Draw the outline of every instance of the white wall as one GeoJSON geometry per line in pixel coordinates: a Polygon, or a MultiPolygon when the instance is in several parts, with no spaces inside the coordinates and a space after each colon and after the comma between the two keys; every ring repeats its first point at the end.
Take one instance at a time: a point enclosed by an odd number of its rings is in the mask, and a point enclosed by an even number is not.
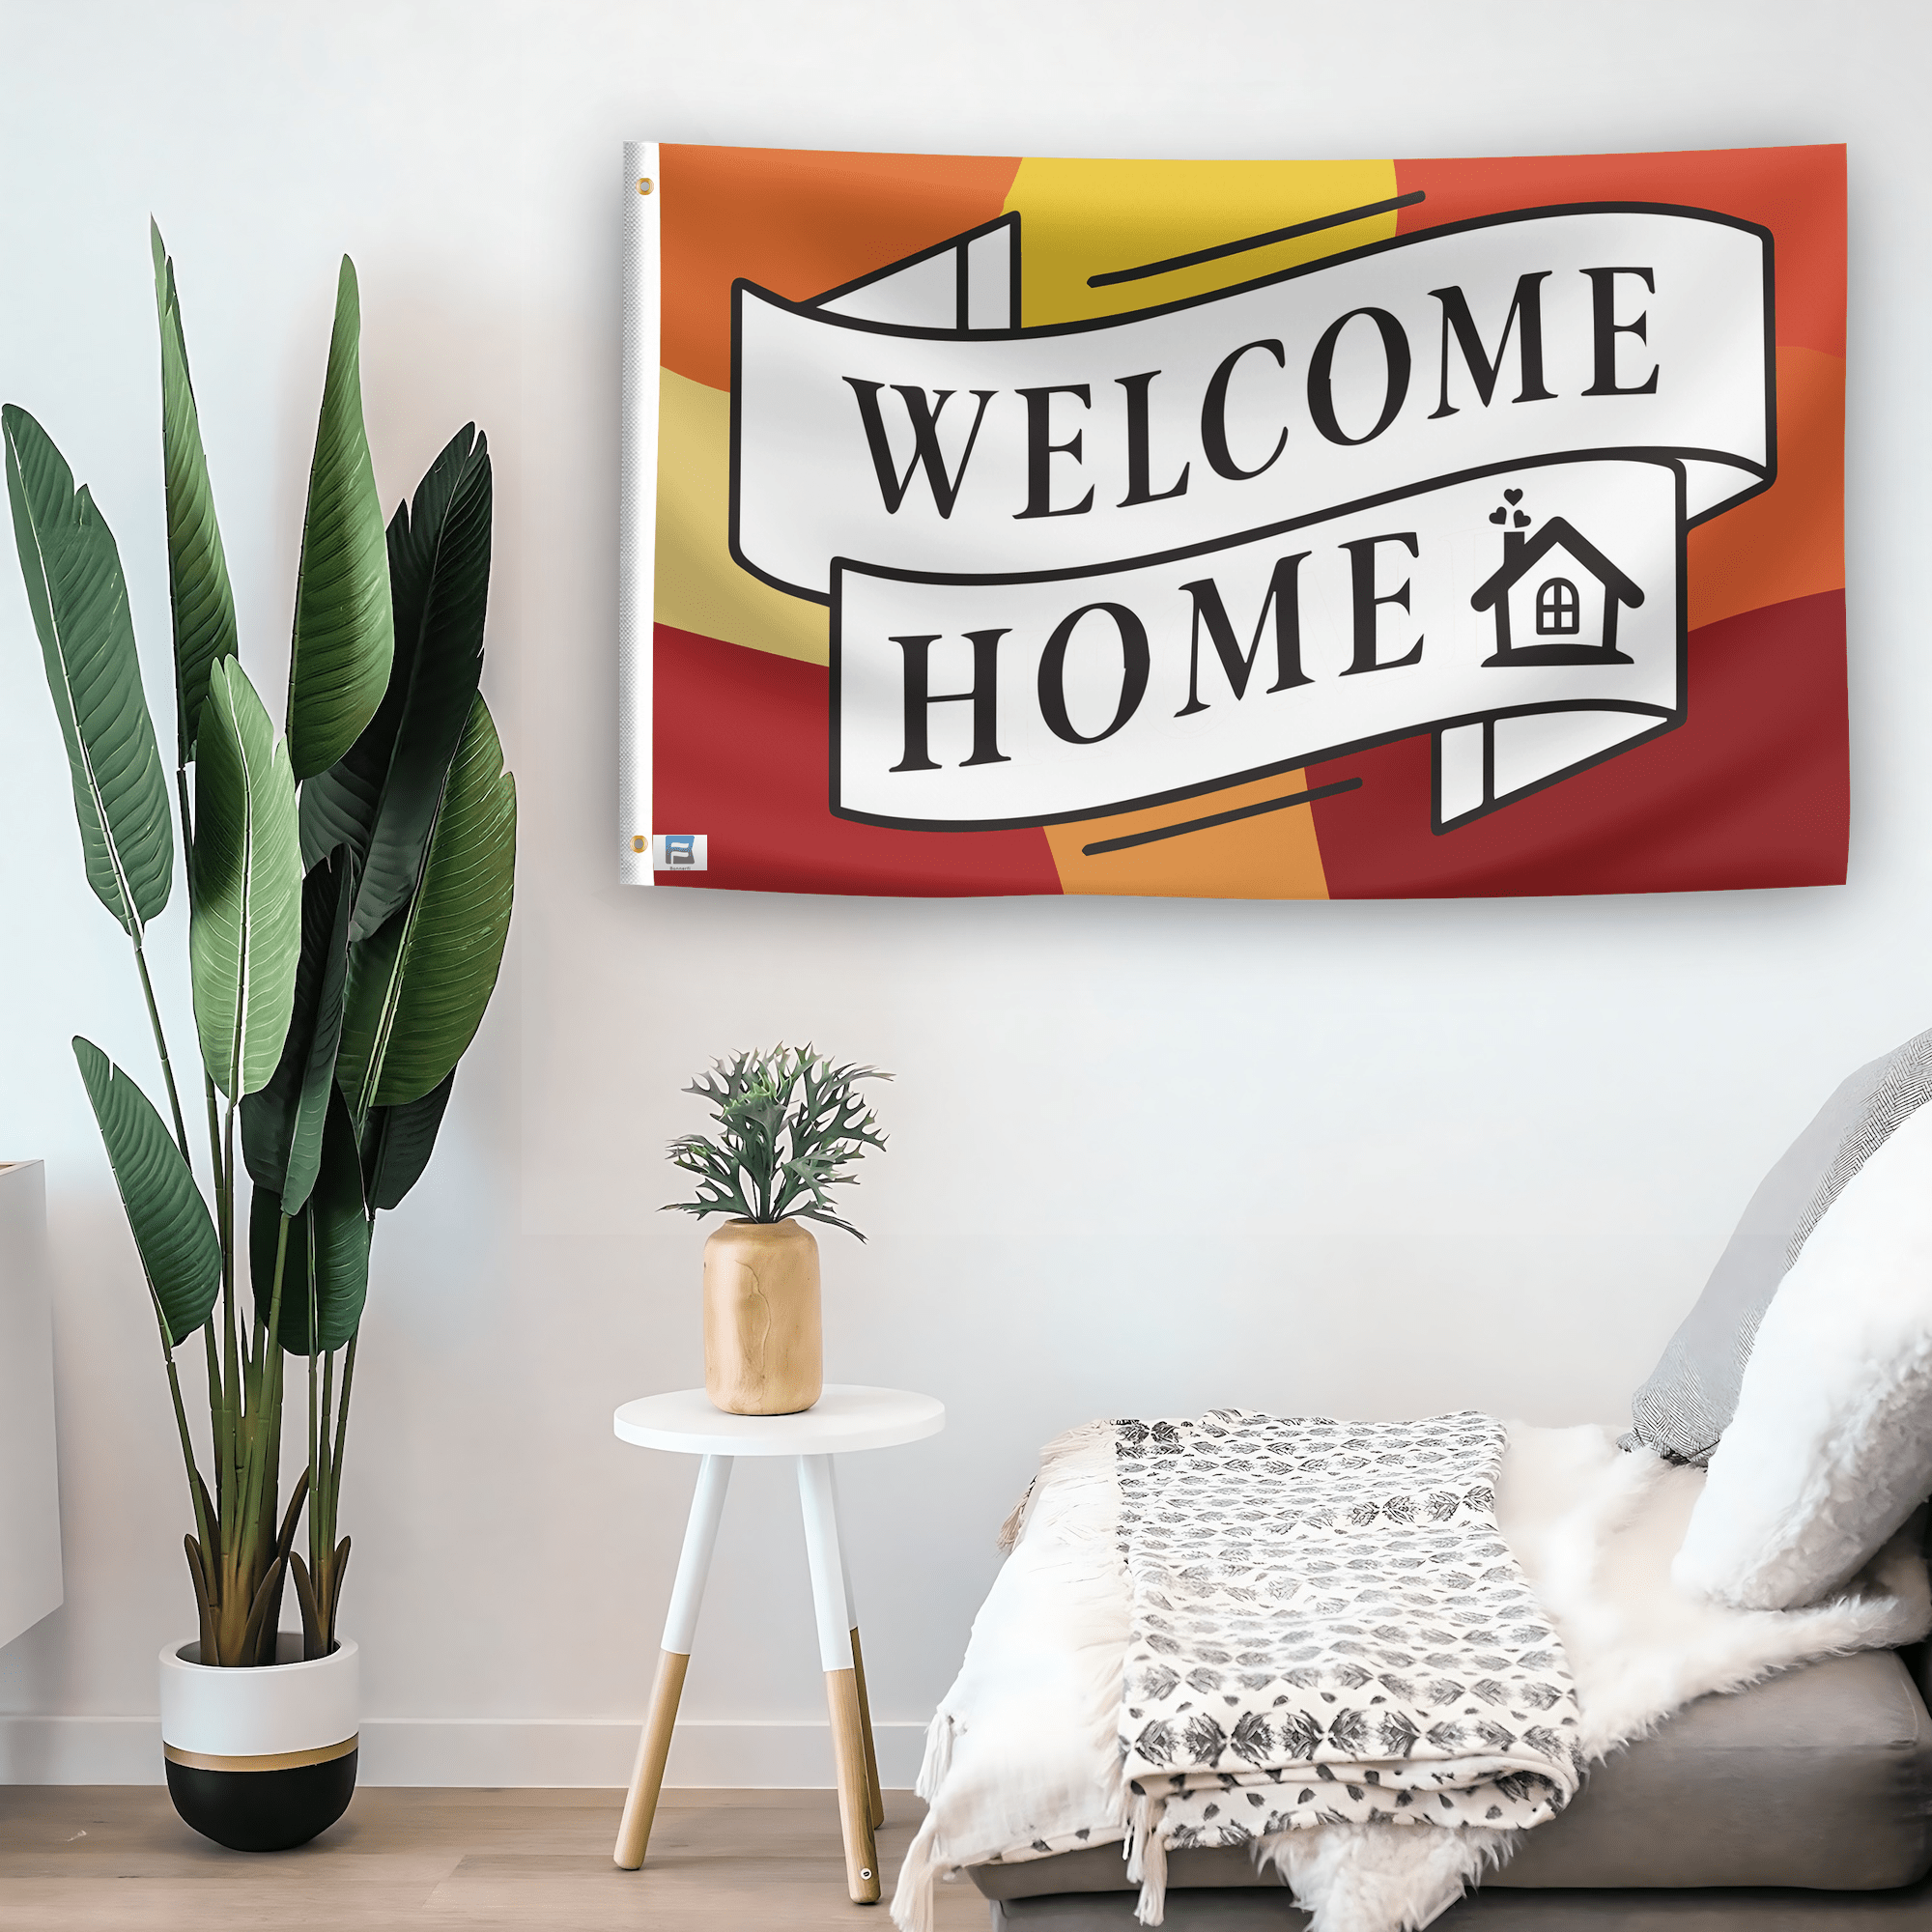
{"type": "MultiPolygon", "coordinates": [[[[698,1379],[697,1227],[651,1210],[670,1192],[661,1146],[695,1119],[676,1088],[713,1051],[785,1035],[895,1068],[882,1109],[895,1139],[858,1201],[869,1246],[825,1237],[833,1377],[930,1388],[952,1410],[941,1439],[851,1463],[844,1478],[874,1698],[898,1780],[995,1564],[990,1538],[1047,1435],[1090,1415],[1240,1404],[1389,1416],[1470,1404],[1546,1421],[1616,1416],[1697,1288],[1755,1179],[1841,1074],[1932,1020],[1926,607],[1927,15],[1912,4],[1335,5],[1335,0],[985,0],[979,6],[632,0],[632,4],[8,4],[0,54],[0,391],[45,420],[119,531],[155,692],[165,692],[167,637],[147,213],[173,246],[249,665],[276,690],[337,251],[362,272],[365,379],[379,480],[391,503],[467,417],[488,428],[498,468],[497,562],[486,680],[522,789],[522,867],[509,963],[427,1181],[381,1232],[343,1512],[355,1542],[346,1621],[365,1646],[370,1777],[431,1781],[616,1781],[644,1695],[691,1466],[613,1443],[616,1401],[698,1379]],[[1850,548],[1855,807],[1852,883],[1843,890],[1520,903],[893,902],[628,891],[611,880],[620,141],[645,135],[691,141],[1015,153],[1378,156],[1852,141],[1850,548]]],[[[85,891],[55,730],[12,565],[0,572],[0,1157],[46,1157],[56,1290],[68,1604],[0,1656],[0,1778],[156,1776],[154,1653],[192,1621],[178,1542],[187,1520],[145,1299],[66,1041],[80,1029],[146,1073],[150,1051],[123,941],[85,891]]],[[[687,1695],[684,1781],[830,1781],[796,1509],[779,1470],[747,1468],[738,1482],[687,1695]]],[[[156,934],[179,1049],[188,1046],[180,904],[156,934]]]]}

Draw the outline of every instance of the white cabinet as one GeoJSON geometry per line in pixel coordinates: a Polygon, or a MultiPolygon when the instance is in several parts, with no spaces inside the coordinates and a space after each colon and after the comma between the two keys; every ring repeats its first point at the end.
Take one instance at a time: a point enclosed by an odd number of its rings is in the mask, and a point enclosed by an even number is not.
{"type": "Polygon", "coordinates": [[[56,1463],[50,1280],[45,1252],[44,1174],[43,1162],[0,1163],[0,1645],[8,1642],[61,1605],[63,1592],[56,1463]]]}

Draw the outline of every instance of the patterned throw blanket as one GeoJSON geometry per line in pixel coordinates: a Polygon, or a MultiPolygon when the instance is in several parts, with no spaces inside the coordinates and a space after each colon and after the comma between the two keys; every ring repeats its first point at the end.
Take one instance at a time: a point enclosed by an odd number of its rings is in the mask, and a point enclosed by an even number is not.
{"type": "Polygon", "coordinates": [[[1238,1843],[1316,1824],[1418,1824],[1520,1829],[1553,1817],[1577,1790],[1582,1767],[1576,1694],[1561,1648],[1495,1522],[1494,1487],[1507,1435],[1501,1423],[1473,1410],[1417,1422],[1363,1424],[1222,1410],[1191,1422],[1114,1423],[1120,1546],[1129,1580],[1131,1629],[1120,1719],[1120,1747],[1133,1803],[1128,1876],[1144,1883],[1143,1918],[1157,1923],[1168,1850],[1238,1843]]]}
{"type": "MultiPolygon", "coordinates": [[[[1494,1426],[1473,1416],[1395,1428],[1221,1415],[1158,1434],[1143,1425],[1086,1424],[1049,1444],[1029,1500],[1010,1524],[1017,1543],[977,1616],[959,1673],[935,1712],[918,1788],[929,1808],[906,1855],[892,1907],[899,1932],[935,1932],[935,1887],[942,1876],[1121,1843],[1139,1823],[1145,1878],[1160,1879],[1168,1830],[1240,1840],[1281,1815],[1289,1827],[1254,1839],[1255,1862],[1282,1879],[1317,1932],[1396,1932],[1429,1924],[1520,1841],[1513,1794],[1426,1780],[1492,1749],[1508,1759],[1535,1729],[1579,1741],[1592,1764],[1653,1730],[1690,1702],[1828,1656],[1911,1644],[1932,1628],[1932,1600],[1916,1534],[1904,1531],[1845,1594],[1802,1611],[1748,1612],[1684,1597],[1669,1577],[1704,1472],[1616,1448],[1614,1429],[1512,1426],[1498,1483],[1501,1540],[1531,1581],[1528,1595],[1493,1538],[1483,1496],[1494,1471],[1494,1426]],[[1311,1626],[1303,1641],[1276,1643],[1275,1618],[1248,1643],[1180,1628],[1220,1614],[1196,1594],[1222,1561],[1226,1610],[1247,1617],[1250,1559],[1259,1580],[1302,1570],[1310,1587],[1253,1593],[1311,1626]],[[1180,1459],[1205,1453],[1217,1474],[1205,1517],[1174,1473],[1180,1459]],[[1403,1829],[1422,1816],[1450,1817],[1441,1796],[1479,1820],[1449,1831],[1403,1829]],[[1413,1478],[1394,1445],[1437,1432],[1413,1478]],[[1548,1710],[1513,1694],[1512,1673],[1557,1693],[1548,1710]],[[1447,1530],[1453,1548],[1396,1545],[1396,1532],[1447,1530]],[[1171,1753],[1164,1763],[1133,1753],[1149,1724],[1172,1726],[1147,1739],[1171,1753]],[[1176,1578],[1162,1607],[1147,1595],[1162,1574],[1176,1578]],[[1335,1671],[1325,1685],[1292,1677],[1325,1662],[1335,1671]],[[1258,1747],[1259,1766],[1230,1747],[1238,1734],[1258,1747]],[[1489,1721],[1510,1737],[1452,1736],[1489,1721]],[[1122,1737],[1143,1793],[1125,1786],[1122,1737]],[[1131,1492],[1132,1527],[1122,1536],[1122,1489],[1131,1492]],[[1141,1682],[1156,1664],[1178,1681],[1141,1682]]],[[[1559,1754],[1526,1770],[1568,1795],[1575,1768],[1559,1754]]],[[[1143,1886],[1143,1919],[1159,1922],[1159,1883],[1143,1886]]]]}

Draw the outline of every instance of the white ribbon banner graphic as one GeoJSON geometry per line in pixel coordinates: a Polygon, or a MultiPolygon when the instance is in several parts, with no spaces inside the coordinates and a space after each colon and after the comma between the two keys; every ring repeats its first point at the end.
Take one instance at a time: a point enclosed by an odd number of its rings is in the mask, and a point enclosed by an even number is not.
{"type": "Polygon", "coordinates": [[[1010,216],[803,305],[741,281],[734,293],[731,544],[738,562],[778,588],[832,605],[832,810],[853,819],[940,831],[1036,825],[1145,808],[1423,731],[1436,736],[1436,828],[1444,831],[1670,727],[1684,716],[1684,532],[1767,487],[1776,471],[1770,241],[1760,228],[1689,208],[1590,206],[1522,213],[1425,231],[1190,300],[1068,325],[1018,327],[1018,217],[1010,216]]]}

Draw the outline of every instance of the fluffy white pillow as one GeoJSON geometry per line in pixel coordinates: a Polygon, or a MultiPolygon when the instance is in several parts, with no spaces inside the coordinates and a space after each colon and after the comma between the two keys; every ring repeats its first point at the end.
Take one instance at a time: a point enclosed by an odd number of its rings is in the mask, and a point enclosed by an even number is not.
{"type": "Polygon", "coordinates": [[[1851,1579],[1932,1490],[1932,1105],[1907,1119],[1853,1178],[1812,1234],[1770,1303],[1744,1373],[1735,1416],[1722,1435],[1671,1573],[1678,1587],[1747,1608],[1779,1609],[1814,1603],[1851,1579]]]}

